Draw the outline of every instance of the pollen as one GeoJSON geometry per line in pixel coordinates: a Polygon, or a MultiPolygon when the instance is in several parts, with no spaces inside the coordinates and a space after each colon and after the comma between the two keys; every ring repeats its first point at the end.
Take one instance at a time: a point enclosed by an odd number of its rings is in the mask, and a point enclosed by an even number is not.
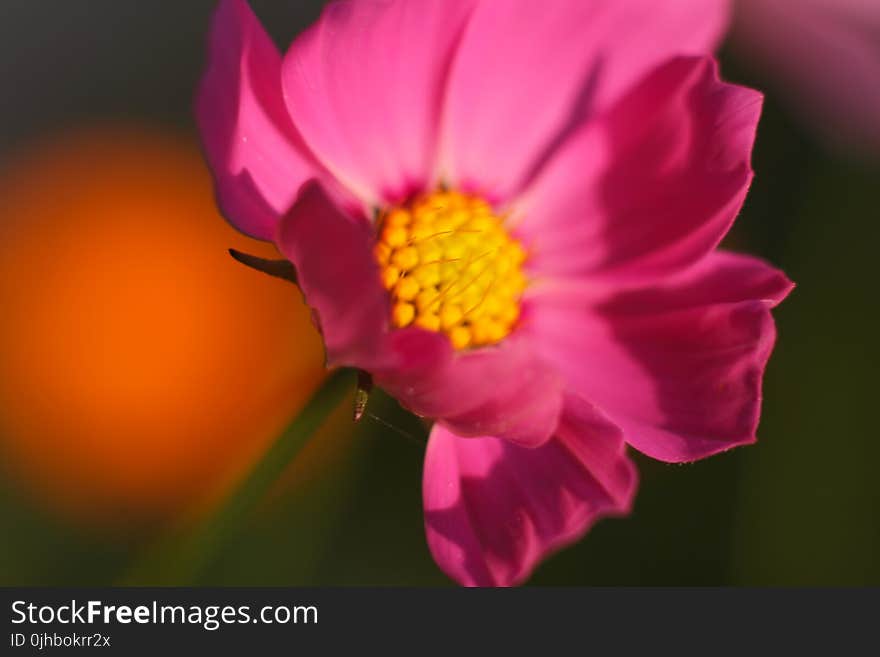
{"type": "Polygon", "coordinates": [[[520,301],[527,282],[523,269],[526,253],[522,246],[507,230],[504,219],[496,214],[490,204],[477,196],[444,190],[420,196],[405,204],[387,209],[379,217],[375,257],[380,267],[380,277],[391,298],[391,323],[396,329],[412,325],[447,335],[455,349],[460,350],[491,345],[500,342],[513,331],[520,316],[520,301]]]}

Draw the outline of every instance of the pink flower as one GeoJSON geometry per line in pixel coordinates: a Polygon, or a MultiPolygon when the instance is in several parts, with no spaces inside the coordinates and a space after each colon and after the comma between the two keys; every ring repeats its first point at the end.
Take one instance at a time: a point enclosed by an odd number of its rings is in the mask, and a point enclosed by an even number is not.
{"type": "Polygon", "coordinates": [[[464,585],[507,585],[523,581],[544,555],[582,536],[599,517],[629,513],[638,480],[625,445],[673,463],[697,459],[756,440],[762,374],[775,338],[770,311],[792,288],[783,274],[756,259],[715,250],[742,205],[752,175],[749,160],[762,100],[757,92],[720,82],[709,52],[725,28],[725,2],[677,0],[557,0],[552,8],[529,0],[460,0],[360,1],[332,4],[282,59],[242,0],[225,0],[213,19],[208,68],[198,94],[197,115],[223,210],[236,227],[259,238],[273,240],[296,267],[299,285],[322,330],[329,364],[363,369],[413,413],[435,420],[426,453],[423,493],[428,544],[441,569],[464,585]]]}
{"type": "Polygon", "coordinates": [[[880,152],[880,0],[737,0],[733,35],[738,53],[755,63],[777,80],[789,103],[798,114],[814,123],[825,136],[866,151],[880,152]]]}

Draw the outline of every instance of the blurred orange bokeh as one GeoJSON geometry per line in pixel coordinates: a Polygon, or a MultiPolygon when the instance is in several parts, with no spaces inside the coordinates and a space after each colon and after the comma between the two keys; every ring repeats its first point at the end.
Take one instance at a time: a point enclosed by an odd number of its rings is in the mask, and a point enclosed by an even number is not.
{"type": "Polygon", "coordinates": [[[8,471],[56,508],[81,520],[129,524],[177,518],[205,508],[241,476],[304,403],[323,377],[323,351],[295,287],[247,269],[226,254],[229,246],[267,257],[278,257],[273,248],[241,236],[217,215],[208,172],[194,143],[158,131],[119,127],[89,130],[30,147],[6,165],[0,177],[0,445],[8,471]]]}

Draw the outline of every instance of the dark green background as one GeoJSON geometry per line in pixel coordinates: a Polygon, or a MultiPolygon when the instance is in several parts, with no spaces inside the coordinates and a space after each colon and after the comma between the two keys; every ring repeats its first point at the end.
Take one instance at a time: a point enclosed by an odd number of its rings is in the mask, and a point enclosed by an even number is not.
{"type": "MultiPolygon", "coordinates": [[[[780,339],[766,375],[764,409],[758,444],[691,465],[662,465],[637,456],[643,482],[631,518],[601,522],[586,539],[543,564],[530,581],[535,584],[674,585],[880,585],[880,484],[876,481],[880,446],[876,419],[880,342],[877,283],[880,166],[818,144],[783,108],[781,89],[723,53],[725,77],[766,90],[767,100],[755,156],[756,182],[730,239],[731,246],[763,256],[783,268],[799,286],[776,313],[780,339]]],[[[4,0],[0,5],[0,88],[7,90],[0,99],[0,161],[16,146],[45,133],[88,122],[128,118],[193,132],[190,98],[202,64],[205,30],[213,1],[180,2],[4,0]]],[[[396,432],[369,418],[358,428],[345,455],[304,488],[273,499],[224,545],[199,581],[218,584],[448,584],[431,560],[423,536],[420,493],[423,428],[386,399],[374,404],[372,412],[400,429],[396,432]]],[[[63,524],[20,497],[7,481],[0,496],[0,584],[99,584],[119,581],[156,535],[113,537],[63,524]]],[[[318,14],[320,2],[254,0],[252,5],[282,45],[318,14]]]]}

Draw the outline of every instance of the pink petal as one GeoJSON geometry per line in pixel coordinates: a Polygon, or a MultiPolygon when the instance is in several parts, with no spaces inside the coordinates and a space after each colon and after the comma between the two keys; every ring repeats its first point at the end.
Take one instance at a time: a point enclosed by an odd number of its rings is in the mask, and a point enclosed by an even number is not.
{"type": "Polygon", "coordinates": [[[196,107],[197,120],[207,158],[214,175],[221,209],[228,219],[243,232],[260,239],[273,239],[280,218],[290,207],[299,188],[306,179],[315,175],[318,168],[299,138],[288,116],[281,96],[280,55],[244,0],[223,0],[214,14],[209,35],[208,65],[197,92],[196,107]]]}
{"type": "Polygon", "coordinates": [[[465,352],[453,353],[447,337],[434,333],[434,345],[427,344],[431,338],[416,335],[419,331],[404,337],[396,336],[398,361],[393,368],[375,373],[377,382],[411,411],[421,416],[439,419],[450,429],[463,436],[493,435],[526,446],[537,446],[549,440],[558,423],[563,401],[562,379],[553,370],[537,358],[527,340],[515,334],[496,346],[465,352]],[[406,347],[407,357],[399,357],[403,350],[399,346],[403,340],[410,343],[417,339],[418,348],[406,347]]]}
{"type": "Polygon", "coordinates": [[[580,121],[610,105],[645,73],[674,54],[704,54],[712,51],[727,24],[728,0],[626,0],[557,0],[550,5],[532,0],[495,0],[479,4],[468,26],[452,68],[446,106],[443,151],[443,175],[451,185],[477,189],[501,201],[511,197],[573,119],[580,121]]]}
{"type": "Polygon", "coordinates": [[[279,249],[295,265],[299,286],[308,304],[313,310],[324,340],[329,365],[346,365],[368,369],[377,366],[388,355],[385,346],[388,330],[389,304],[385,290],[381,287],[377,266],[371,251],[374,240],[370,226],[364,221],[355,220],[343,212],[316,182],[310,182],[304,185],[294,206],[281,223],[277,241],[279,249]]]}
{"type": "Polygon", "coordinates": [[[471,10],[472,0],[423,0],[415,2],[363,0],[356,2],[336,2],[327,6],[318,23],[293,43],[281,67],[287,107],[307,142],[326,165],[344,183],[370,205],[379,205],[382,201],[397,200],[417,188],[434,185],[436,131],[448,69],[464,25],[471,10]]]}
{"type": "Polygon", "coordinates": [[[557,366],[577,392],[596,403],[623,431],[628,443],[651,457],[670,462],[690,461],[754,441],[760,412],[762,376],[775,340],[775,326],[769,310],[786,296],[793,286],[782,273],[754,258],[720,252],[711,255],[678,279],[619,294],[603,302],[578,297],[573,291],[533,301],[540,305],[527,326],[542,354],[557,366]]]}
{"type": "Polygon", "coordinates": [[[517,584],[527,578],[537,563],[552,552],[582,536],[600,516],[629,513],[638,479],[633,465],[626,455],[621,433],[594,408],[576,397],[568,397],[563,417],[553,439],[540,448],[526,449],[492,437],[464,439],[438,424],[433,428],[427,450],[423,480],[426,534],[431,553],[444,572],[465,586],[501,586],[517,584]]]}
{"type": "Polygon", "coordinates": [[[880,3],[875,0],[738,0],[733,38],[737,51],[778,81],[777,90],[799,115],[809,120],[829,139],[862,149],[880,152],[880,21],[880,3]]]}
{"type": "Polygon", "coordinates": [[[554,278],[589,275],[595,285],[601,280],[617,285],[652,279],[689,266],[714,248],[729,229],[744,200],[752,175],[750,157],[762,100],[759,92],[719,82],[715,61],[707,58],[677,58],[658,68],[604,116],[583,126],[561,149],[529,191],[518,210],[523,217],[518,230],[530,246],[532,267],[538,276],[554,278]]]}

